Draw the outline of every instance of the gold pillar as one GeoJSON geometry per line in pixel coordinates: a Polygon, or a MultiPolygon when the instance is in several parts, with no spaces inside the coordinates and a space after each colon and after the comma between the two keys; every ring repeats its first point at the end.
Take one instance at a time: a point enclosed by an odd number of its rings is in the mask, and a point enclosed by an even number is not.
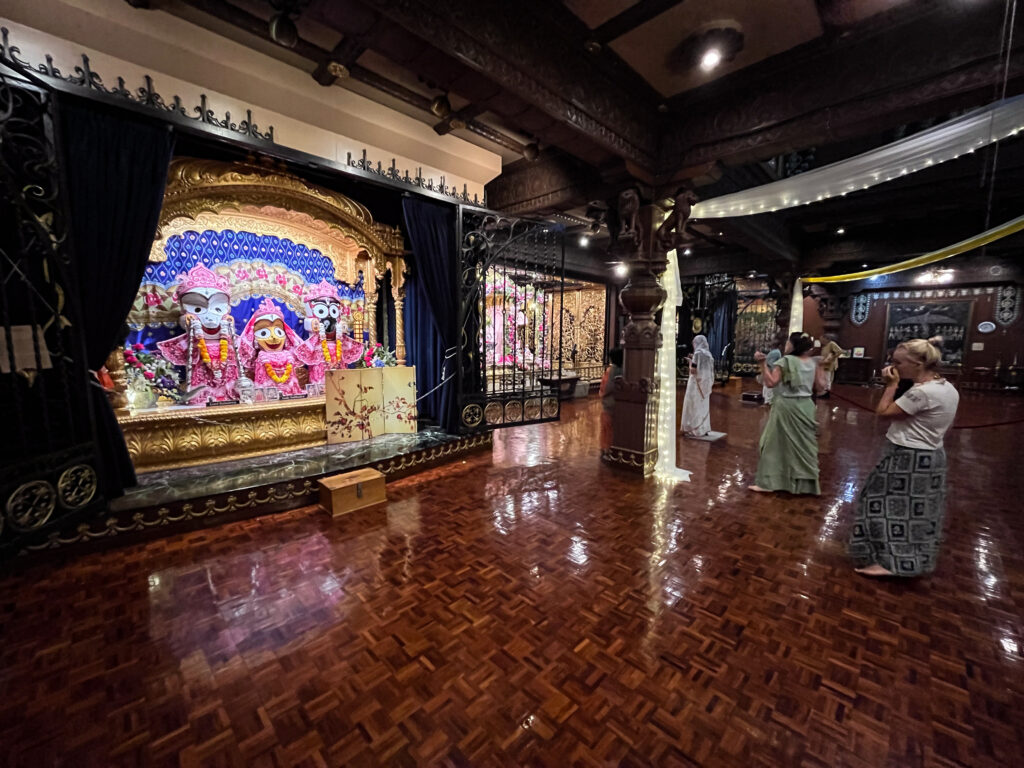
{"type": "Polygon", "coordinates": [[[113,391],[107,394],[116,415],[128,415],[129,411],[126,390],[127,384],[126,380],[125,365],[122,348],[118,347],[111,352],[105,362],[106,367],[114,386],[113,391]]]}
{"type": "Polygon", "coordinates": [[[365,297],[364,320],[364,327],[368,332],[368,337],[370,346],[374,346],[377,342],[376,333],[376,309],[377,303],[376,294],[372,294],[367,293],[365,297]]]}
{"type": "Polygon", "coordinates": [[[395,352],[398,366],[402,366],[406,365],[406,350],[404,334],[404,288],[397,293],[395,300],[396,320],[396,348],[395,352]]]}

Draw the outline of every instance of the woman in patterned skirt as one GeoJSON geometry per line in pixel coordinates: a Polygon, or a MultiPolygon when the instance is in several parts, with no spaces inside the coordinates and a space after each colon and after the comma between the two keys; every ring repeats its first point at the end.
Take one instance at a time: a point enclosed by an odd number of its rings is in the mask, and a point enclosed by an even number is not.
{"type": "Polygon", "coordinates": [[[894,419],[888,430],[881,459],[868,478],[861,492],[849,548],[858,573],[868,576],[921,576],[934,570],[940,542],[945,508],[946,462],[943,440],[955,417],[959,399],[956,389],[936,371],[941,358],[939,346],[941,339],[915,339],[899,344],[893,355],[893,365],[883,369],[885,389],[876,410],[877,414],[894,419]],[[913,380],[913,386],[897,400],[895,394],[901,378],[913,380]]]}

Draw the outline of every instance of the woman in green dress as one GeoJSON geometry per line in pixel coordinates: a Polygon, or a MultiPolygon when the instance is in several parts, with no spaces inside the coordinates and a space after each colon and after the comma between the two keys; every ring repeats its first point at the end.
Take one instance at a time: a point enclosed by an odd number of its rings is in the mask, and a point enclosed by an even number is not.
{"type": "Polygon", "coordinates": [[[769,418],[759,440],[760,455],[754,484],[748,487],[757,492],[786,491],[790,493],[820,495],[818,457],[818,428],[812,393],[824,391],[824,378],[821,368],[811,355],[814,350],[813,339],[806,333],[792,333],[787,341],[784,357],[772,367],[766,365],[766,356],[759,351],[754,354],[761,367],[764,384],[776,390],[769,418]]]}

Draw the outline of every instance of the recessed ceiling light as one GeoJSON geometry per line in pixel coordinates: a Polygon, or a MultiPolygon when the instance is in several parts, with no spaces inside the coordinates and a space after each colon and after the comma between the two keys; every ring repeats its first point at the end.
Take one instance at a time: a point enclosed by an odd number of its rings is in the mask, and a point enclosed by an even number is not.
{"type": "Polygon", "coordinates": [[[836,231],[836,235],[841,235],[845,234],[845,228],[841,227],[839,227],[836,231]]]}
{"type": "Polygon", "coordinates": [[[687,247],[684,251],[684,256],[688,256],[692,255],[692,249],[687,247]]]}
{"type": "Polygon", "coordinates": [[[863,269],[867,269],[869,265],[866,263],[865,263],[861,265],[863,269]]]}
{"type": "Polygon", "coordinates": [[[709,48],[703,55],[700,62],[700,66],[703,71],[709,72],[717,67],[721,62],[723,57],[720,49],[716,48],[709,48]]]}

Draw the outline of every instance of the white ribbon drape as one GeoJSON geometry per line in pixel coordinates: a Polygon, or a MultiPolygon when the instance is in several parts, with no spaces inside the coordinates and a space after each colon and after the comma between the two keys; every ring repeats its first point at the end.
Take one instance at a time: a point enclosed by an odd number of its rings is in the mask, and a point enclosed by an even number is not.
{"type": "Polygon", "coordinates": [[[656,369],[659,380],[658,428],[659,432],[658,456],[655,468],[655,477],[674,480],[690,481],[691,472],[676,467],[677,451],[676,404],[677,400],[676,353],[677,328],[676,309],[683,302],[676,250],[668,252],[668,264],[661,281],[667,295],[663,308],[661,328],[662,340],[657,355],[656,369]]]}
{"type": "Polygon", "coordinates": [[[845,160],[782,180],[695,204],[691,212],[691,219],[725,218],[765,213],[820,201],[871,187],[956,158],[993,142],[1024,132],[1024,95],[997,102],[901,140],[845,160]]]}

